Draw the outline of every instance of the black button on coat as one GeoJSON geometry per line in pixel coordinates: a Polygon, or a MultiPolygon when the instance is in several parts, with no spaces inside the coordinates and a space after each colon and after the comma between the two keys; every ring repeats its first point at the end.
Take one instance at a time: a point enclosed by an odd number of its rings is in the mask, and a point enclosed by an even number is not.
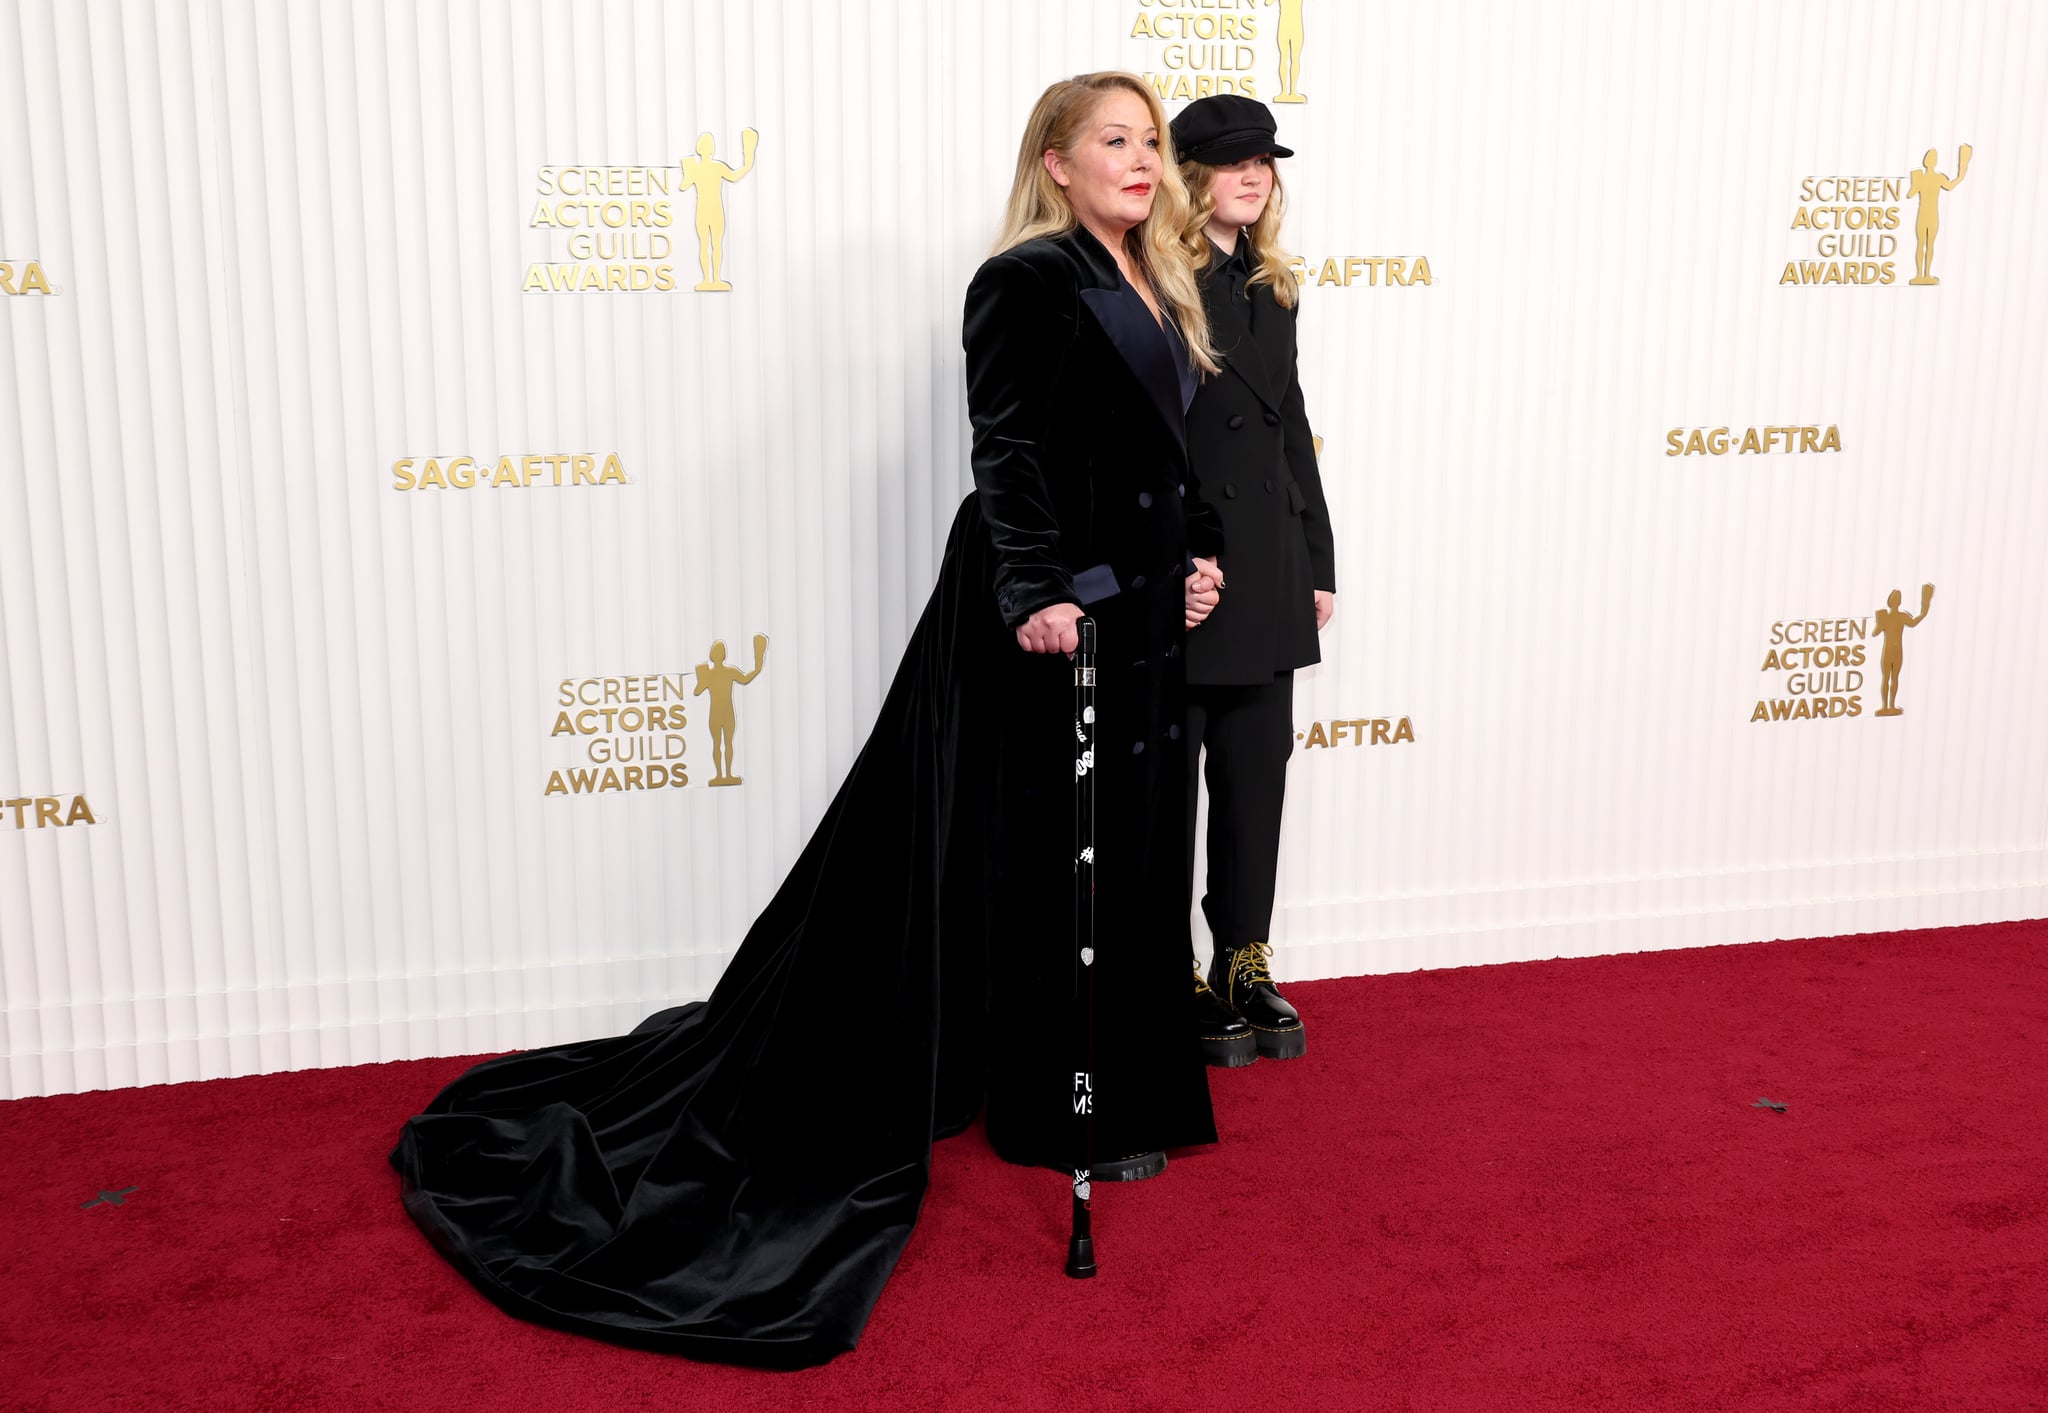
{"type": "Polygon", "coordinates": [[[1320,661],[1312,591],[1335,591],[1334,538],[1297,371],[1296,310],[1280,306],[1268,284],[1247,287],[1248,245],[1242,241],[1237,256],[1217,254],[1203,281],[1204,300],[1224,372],[1204,379],[1188,411],[1187,442],[1196,482],[1190,493],[1219,523],[1225,547],[1218,560],[1226,583],[1218,605],[1205,622],[1187,634],[1187,681],[1203,685],[1252,685],[1270,682],[1274,674],[1320,661]],[[1235,495],[1239,483],[1274,488],[1274,494],[1235,495]]]}

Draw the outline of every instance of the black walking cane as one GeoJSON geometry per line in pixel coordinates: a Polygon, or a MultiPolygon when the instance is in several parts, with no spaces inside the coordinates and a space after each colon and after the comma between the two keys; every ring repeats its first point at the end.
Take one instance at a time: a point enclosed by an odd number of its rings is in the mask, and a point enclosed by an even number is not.
{"type": "Polygon", "coordinates": [[[1077,621],[1079,640],[1074,662],[1075,702],[1075,734],[1074,1014],[1079,1033],[1080,1064],[1075,1073],[1072,1095],[1077,1150],[1072,1187],[1072,1226],[1066,1272],[1070,1277],[1089,1278],[1097,1274],[1092,1241],[1090,1197],[1093,1138],[1094,988],[1094,897],[1096,682],[1096,622],[1085,616],[1077,621]]]}

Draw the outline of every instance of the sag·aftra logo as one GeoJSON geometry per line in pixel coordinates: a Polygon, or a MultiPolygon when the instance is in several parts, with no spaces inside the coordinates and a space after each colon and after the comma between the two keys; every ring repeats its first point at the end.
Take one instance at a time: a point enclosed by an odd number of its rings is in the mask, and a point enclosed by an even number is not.
{"type": "Polygon", "coordinates": [[[1903,608],[1904,593],[1894,588],[1881,609],[1862,617],[1782,620],[1772,625],[1761,670],[1775,678],[1775,695],[1756,701],[1751,723],[1844,720],[1864,715],[1873,666],[1879,706],[1870,714],[1880,718],[1903,716],[1900,691],[1907,632],[1926,620],[1934,594],[1933,584],[1922,584],[1918,614],[1903,608]]]}
{"type": "Polygon", "coordinates": [[[704,661],[689,672],[561,679],[556,690],[550,745],[565,737],[578,747],[582,761],[551,769],[544,796],[569,796],[685,787],[689,782],[686,764],[688,709],[696,696],[709,696],[707,715],[713,774],[706,784],[729,787],[743,783],[734,763],[738,724],[735,700],[736,690],[754,681],[762,672],[769,638],[756,633],[751,671],[726,663],[726,643],[714,640],[704,661]]]}
{"type": "Polygon", "coordinates": [[[1298,286],[1378,287],[1432,286],[1435,282],[1428,259],[1424,254],[1411,257],[1326,256],[1319,262],[1312,257],[1294,256],[1289,258],[1288,264],[1298,286]]]}
{"type": "Polygon", "coordinates": [[[403,491],[478,489],[620,485],[630,484],[618,453],[588,453],[507,454],[479,459],[467,455],[398,457],[392,464],[393,488],[403,491]]]}
{"type": "Polygon", "coordinates": [[[671,166],[548,166],[540,169],[529,228],[547,233],[547,258],[529,262],[521,291],[530,293],[667,292],[677,289],[675,229],[680,201],[690,198],[699,279],[690,287],[697,292],[730,292],[734,287],[724,276],[728,187],[741,182],[754,168],[760,133],[749,127],[741,134],[741,160],[737,168],[717,156],[717,140],[709,131],[699,134],[693,152],[671,166]]]}
{"type": "Polygon", "coordinates": [[[1408,716],[1313,721],[1307,730],[1297,730],[1295,736],[1305,749],[1332,748],[1343,746],[1414,744],[1415,738],[1412,723],[1408,716]]]}
{"type": "Polygon", "coordinates": [[[1295,105],[1308,101],[1301,90],[1305,0],[1137,0],[1128,37],[1159,42],[1156,71],[1148,67],[1142,75],[1164,102],[1188,101],[1226,92],[1258,99],[1262,77],[1277,83],[1266,102],[1295,105]]]}
{"type": "Polygon", "coordinates": [[[1831,424],[1824,427],[1817,425],[1796,425],[1752,427],[1738,431],[1728,426],[1677,428],[1667,430],[1665,457],[1841,452],[1841,439],[1838,426],[1831,424]]]}
{"type": "Polygon", "coordinates": [[[0,294],[15,296],[40,295],[48,296],[55,293],[39,261],[32,259],[23,262],[0,260],[0,294]]]}
{"type": "Polygon", "coordinates": [[[0,800],[0,824],[4,824],[11,815],[12,827],[17,832],[33,829],[58,828],[98,822],[84,795],[72,795],[67,809],[61,796],[16,797],[0,800]]]}
{"type": "Polygon", "coordinates": [[[1953,177],[1939,170],[1940,152],[1928,148],[1919,167],[1902,176],[1809,176],[1802,180],[1791,224],[1795,254],[1784,265],[1779,285],[1831,285],[1886,286],[1898,283],[1906,237],[1910,231],[1913,275],[1905,283],[1926,288],[1941,283],[1934,271],[1935,253],[1942,220],[1942,196],[1962,183],[1968,171],[1973,148],[1966,143],[1959,147],[1953,177]],[[1905,209],[1908,200],[1914,204],[1909,222],[1905,209]]]}

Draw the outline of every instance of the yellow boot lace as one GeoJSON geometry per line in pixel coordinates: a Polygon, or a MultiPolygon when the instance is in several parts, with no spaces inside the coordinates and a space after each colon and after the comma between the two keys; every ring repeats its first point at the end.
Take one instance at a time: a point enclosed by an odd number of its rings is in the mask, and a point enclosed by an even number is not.
{"type": "Polygon", "coordinates": [[[1250,942],[1238,948],[1232,958],[1229,975],[1230,996],[1233,1002],[1240,985],[1247,993],[1258,984],[1275,985],[1269,965],[1273,950],[1270,942],[1250,942]]]}

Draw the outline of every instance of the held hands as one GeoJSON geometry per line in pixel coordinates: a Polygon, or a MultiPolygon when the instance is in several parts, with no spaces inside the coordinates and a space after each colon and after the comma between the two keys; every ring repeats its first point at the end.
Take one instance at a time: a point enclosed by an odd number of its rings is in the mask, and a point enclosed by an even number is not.
{"type": "Polygon", "coordinates": [[[1070,602],[1050,605],[1033,613],[1027,621],[1016,629],[1017,644],[1026,652],[1041,653],[1063,652],[1070,655],[1078,649],[1079,639],[1076,623],[1084,614],[1079,605],[1070,602]]]}
{"type": "Polygon", "coordinates": [[[1187,576],[1184,589],[1184,606],[1185,628],[1191,630],[1200,625],[1220,602],[1220,593],[1224,585],[1222,572],[1214,558],[1191,557],[1195,572],[1187,576]]]}
{"type": "Polygon", "coordinates": [[[1334,615],[1334,592],[1319,590],[1314,591],[1315,620],[1317,630],[1321,631],[1328,623],[1334,615]]]}

